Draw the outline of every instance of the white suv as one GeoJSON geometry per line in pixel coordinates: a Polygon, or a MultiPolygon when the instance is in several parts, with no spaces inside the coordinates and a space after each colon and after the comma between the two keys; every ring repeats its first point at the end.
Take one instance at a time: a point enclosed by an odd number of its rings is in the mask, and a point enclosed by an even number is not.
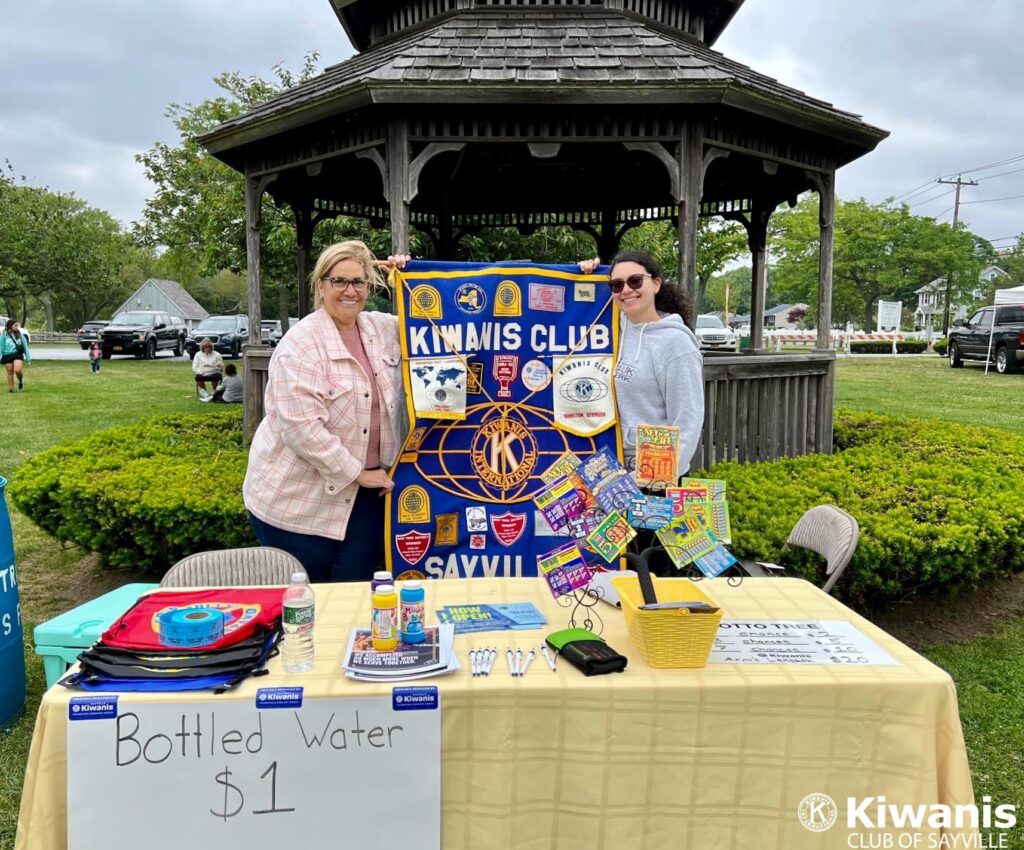
{"type": "Polygon", "coordinates": [[[697,319],[696,335],[702,350],[716,350],[737,351],[737,337],[731,329],[727,328],[718,316],[711,314],[701,314],[697,319]]]}

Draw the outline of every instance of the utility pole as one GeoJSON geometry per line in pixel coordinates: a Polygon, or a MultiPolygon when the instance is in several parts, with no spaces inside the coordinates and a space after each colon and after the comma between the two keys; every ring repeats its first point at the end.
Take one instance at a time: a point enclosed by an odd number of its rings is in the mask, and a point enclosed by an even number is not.
{"type": "MultiPolygon", "coordinates": [[[[955,185],[955,197],[953,223],[954,229],[959,221],[960,194],[962,186],[978,186],[977,181],[963,181],[960,173],[955,181],[951,180],[938,179],[936,182],[942,184],[955,185]]],[[[947,337],[948,333],[950,316],[950,306],[952,275],[952,271],[947,273],[947,279],[945,291],[945,303],[943,317],[943,337],[947,337]]]]}

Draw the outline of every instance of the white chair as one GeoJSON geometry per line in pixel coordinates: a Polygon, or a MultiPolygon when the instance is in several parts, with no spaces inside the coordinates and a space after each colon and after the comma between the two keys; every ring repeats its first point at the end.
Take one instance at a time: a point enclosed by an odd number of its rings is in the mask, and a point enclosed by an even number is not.
{"type": "Polygon", "coordinates": [[[253,586],[262,585],[286,585],[290,583],[292,574],[296,572],[306,573],[304,567],[296,558],[280,549],[269,547],[248,547],[201,552],[185,557],[169,569],[160,582],[161,587],[253,586]]]}
{"type": "Polygon", "coordinates": [[[829,594],[836,582],[851,560],[859,542],[859,524],[854,517],[834,505],[826,504],[811,508],[799,519],[790,533],[783,550],[791,546],[803,548],[817,553],[826,559],[826,582],[822,589],[829,594]]]}

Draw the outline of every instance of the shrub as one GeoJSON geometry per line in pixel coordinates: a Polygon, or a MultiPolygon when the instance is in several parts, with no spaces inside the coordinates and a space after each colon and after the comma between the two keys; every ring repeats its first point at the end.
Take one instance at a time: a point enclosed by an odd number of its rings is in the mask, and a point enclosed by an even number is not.
{"type": "Polygon", "coordinates": [[[945,357],[948,350],[948,340],[944,338],[933,342],[933,351],[940,356],[945,357]]]}
{"type": "MultiPolygon", "coordinates": [[[[709,475],[727,480],[733,530],[732,552],[745,558],[778,559],[789,532],[802,513],[817,504],[832,503],[851,513],[860,522],[861,536],[857,551],[836,589],[841,596],[862,603],[902,597],[916,590],[955,590],[976,586],[984,575],[1002,575],[1024,568],[1024,436],[988,428],[970,428],[944,422],[903,419],[841,411],[836,414],[835,453],[747,465],[731,462],[715,465],[709,475]]],[[[791,549],[785,558],[795,571],[817,581],[815,558],[791,549]]]]}
{"type": "Polygon", "coordinates": [[[107,564],[124,568],[164,568],[192,552],[256,544],[240,494],[248,455],[243,442],[240,412],[234,409],[202,416],[174,415],[100,432],[84,439],[60,445],[33,457],[19,468],[9,488],[13,504],[51,534],[102,554],[107,564]]]}
{"type": "MultiPolygon", "coordinates": [[[[879,341],[850,341],[850,353],[859,354],[888,354],[892,352],[892,341],[877,340],[879,341]]],[[[909,339],[897,342],[897,352],[904,354],[923,353],[927,347],[925,341],[909,339]]]]}

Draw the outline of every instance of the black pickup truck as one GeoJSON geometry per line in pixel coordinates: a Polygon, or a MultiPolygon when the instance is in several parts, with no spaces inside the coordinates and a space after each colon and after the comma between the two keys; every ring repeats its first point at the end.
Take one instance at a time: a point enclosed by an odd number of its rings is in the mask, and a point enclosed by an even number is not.
{"type": "Polygon", "coordinates": [[[118,314],[100,333],[102,357],[107,360],[114,354],[134,354],[137,358],[154,359],[159,349],[172,349],[175,356],[181,356],[184,344],[184,327],[173,323],[169,315],[158,311],[127,311],[118,314]]]}
{"type": "Polygon", "coordinates": [[[965,360],[992,361],[998,373],[1005,374],[1015,372],[1024,364],[1024,305],[987,306],[976,311],[966,322],[950,330],[948,337],[948,351],[949,365],[953,368],[961,368],[965,360]],[[991,325],[995,316],[995,326],[991,325]]]}

